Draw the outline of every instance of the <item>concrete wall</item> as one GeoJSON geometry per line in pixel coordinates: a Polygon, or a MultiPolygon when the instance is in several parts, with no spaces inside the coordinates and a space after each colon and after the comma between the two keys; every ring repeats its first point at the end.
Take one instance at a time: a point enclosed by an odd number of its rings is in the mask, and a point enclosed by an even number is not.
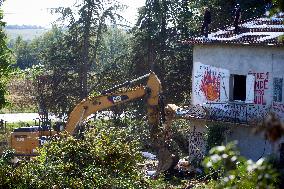
{"type": "MultiPolygon", "coordinates": [[[[213,102],[207,99],[200,100],[200,90],[200,86],[197,86],[199,77],[202,77],[200,67],[200,65],[205,65],[212,69],[219,76],[221,72],[220,91],[220,98],[214,101],[223,102],[228,101],[228,98],[222,98],[222,91],[226,89],[227,96],[229,96],[229,74],[244,75],[255,75],[255,82],[264,82],[268,84],[265,88],[261,87],[263,93],[263,103],[257,103],[263,105],[271,105],[273,98],[273,77],[284,78],[284,48],[261,47],[241,46],[231,46],[225,45],[221,46],[213,45],[205,45],[203,46],[194,46],[193,63],[194,61],[193,69],[193,88],[194,90],[192,98],[192,104],[198,104],[208,102],[213,102]]],[[[259,90],[255,89],[255,96],[259,95],[259,90]]],[[[284,93],[282,93],[282,99],[284,99],[284,93]]]]}
{"type": "MultiPolygon", "coordinates": [[[[264,134],[262,133],[255,134],[254,131],[255,128],[239,125],[230,126],[228,131],[224,134],[226,139],[225,138],[224,144],[235,141],[237,141],[237,146],[239,151],[241,155],[249,159],[256,161],[260,158],[270,155],[274,152],[273,148],[275,148],[275,153],[279,156],[278,149],[279,151],[279,144],[283,143],[284,141],[280,142],[276,144],[272,144],[264,138],[264,134]]],[[[211,127],[215,124],[207,124],[201,120],[200,122],[196,122],[191,124],[189,139],[189,161],[193,161],[197,159],[201,160],[204,155],[205,155],[206,151],[206,144],[205,137],[208,127],[211,127]]]]}
{"type": "Polygon", "coordinates": [[[263,133],[255,134],[254,133],[254,128],[252,128],[244,126],[236,126],[230,128],[230,132],[227,137],[227,141],[238,141],[237,145],[240,151],[241,155],[246,157],[255,161],[262,157],[269,155],[273,152],[272,148],[272,144],[268,141],[264,139],[263,133]]]}
{"type": "MultiPolygon", "coordinates": [[[[230,99],[231,87],[231,80],[230,78],[232,74],[247,76],[247,85],[246,92],[253,89],[253,95],[247,94],[246,101],[243,103],[250,103],[254,106],[254,109],[263,109],[263,111],[268,111],[272,109],[282,118],[284,118],[284,80],[282,84],[282,102],[273,102],[273,90],[274,86],[273,82],[274,78],[284,78],[284,48],[276,47],[263,47],[223,45],[222,46],[214,45],[198,45],[194,47],[193,59],[192,98],[192,104],[195,105],[200,104],[206,107],[206,103],[216,103],[218,108],[226,110],[227,106],[218,105],[218,103],[225,104],[232,100],[230,99]]],[[[256,135],[252,134],[252,127],[236,126],[231,126],[231,133],[228,137],[228,141],[237,140],[242,155],[254,160],[272,153],[273,151],[272,145],[267,141],[265,141],[264,136],[261,134],[256,135]]],[[[264,117],[258,111],[250,117],[264,117]]],[[[282,139],[275,147],[276,153],[281,142],[283,143],[284,139],[282,139]]],[[[206,127],[202,124],[196,127],[206,127]]]]}

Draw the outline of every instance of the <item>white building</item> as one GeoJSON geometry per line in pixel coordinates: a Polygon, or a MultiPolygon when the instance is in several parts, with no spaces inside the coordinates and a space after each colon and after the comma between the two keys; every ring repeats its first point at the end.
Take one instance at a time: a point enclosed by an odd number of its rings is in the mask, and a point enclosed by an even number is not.
{"type": "MultiPolygon", "coordinates": [[[[191,143],[204,149],[204,145],[199,141],[203,140],[208,122],[227,124],[231,130],[226,134],[226,141],[238,140],[241,154],[251,159],[256,160],[261,157],[272,153],[272,144],[265,140],[263,134],[256,135],[251,132],[264,119],[268,112],[274,112],[284,121],[284,95],[283,88],[284,66],[284,42],[280,41],[280,36],[284,35],[284,18],[279,17],[270,18],[259,18],[243,23],[239,34],[235,35],[232,27],[209,34],[208,39],[200,38],[193,38],[185,43],[193,45],[193,62],[192,85],[192,101],[193,109],[199,109],[196,107],[202,107],[206,110],[207,116],[199,116],[194,123],[194,128],[191,143]]],[[[284,140],[282,139],[275,147],[279,158],[284,162],[284,140]]],[[[199,153],[192,147],[192,155],[199,153]]]]}

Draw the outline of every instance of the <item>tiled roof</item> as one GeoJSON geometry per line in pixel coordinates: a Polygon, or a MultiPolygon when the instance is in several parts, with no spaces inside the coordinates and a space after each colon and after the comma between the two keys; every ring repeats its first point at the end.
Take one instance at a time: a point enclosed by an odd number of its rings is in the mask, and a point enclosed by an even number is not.
{"type": "Polygon", "coordinates": [[[261,45],[284,46],[284,42],[279,40],[278,37],[284,35],[284,14],[282,13],[276,16],[269,18],[256,18],[249,21],[246,21],[240,24],[240,30],[239,34],[234,34],[234,26],[229,26],[223,30],[218,30],[217,32],[213,32],[209,33],[208,38],[202,37],[193,37],[188,40],[182,43],[189,44],[227,44],[250,45],[257,45],[257,44],[261,45]]]}

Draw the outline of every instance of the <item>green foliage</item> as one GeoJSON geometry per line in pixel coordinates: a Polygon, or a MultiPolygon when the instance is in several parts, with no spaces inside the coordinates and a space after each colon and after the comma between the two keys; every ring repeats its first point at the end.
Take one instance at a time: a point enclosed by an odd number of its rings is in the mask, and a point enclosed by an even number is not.
{"type": "Polygon", "coordinates": [[[162,176],[158,177],[160,178],[151,181],[150,184],[150,188],[155,189],[182,189],[186,188],[187,184],[187,182],[186,180],[182,180],[178,178],[174,177],[170,180],[164,180],[166,179],[162,176]]]}
{"type": "Polygon", "coordinates": [[[39,177],[45,177],[51,175],[52,182],[45,180],[39,183],[34,183],[42,187],[51,187],[55,185],[61,188],[71,187],[72,188],[108,188],[112,187],[121,188],[134,188],[140,185],[143,185],[137,167],[137,161],[141,161],[141,158],[135,142],[125,141],[125,133],[116,130],[112,128],[108,128],[110,129],[97,131],[95,130],[86,135],[85,140],[77,140],[73,138],[67,138],[64,140],[54,141],[48,144],[45,148],[41,149],[41,154],[38,158],[40,168],[35,170],[39,177]]]}
{"type": "Polygon", "coordinates": [[[180,45],[180,41],[184,40],[188,38],[189,30],[187,23],[190,13],[188,6],[187,1],[165,1],[150,0],[146,2],[145,6],[140,9],[138,21],[132,32],[134,37],[133,52],[133,75],[140,75],[151,70],[155,72],[160,79],[163,86],[164,93],[168,102],[184,102],[184,98],[189,96],[191,89],[190,83],[191,79],[191,66],[190,62],[192,57],[192,53],[191,48],[185,47],[180,45]]]}
{"type": "Polygon", "coordinates": [[[45,70],[43,65],[39,64],[40,65],[33,65],[22,70],[19,69],[14,72],[13,74],[18,77],[21,76],[25,79],[36,80],[36,78],[37,78],[44,73],[44,69],[45,70]]]}
{"type": "Polygon", "coordinates": [[[127,80],[132,79],[130,74],[131,70],[131,64],[130,60],[131,54],[131,46],[132,42],[131,39],[132,35],[119,28],[115,27],[109,27],[107,31],[102,34],[102,38],[99,46],[97,52],[97,63],[94,70],[95,70],[93,80],[89,82],[96,87],[91,87],[98,92],[110,88],[127,80]]]}
{"type": "Polygon", "coordinates": [[[276,188],[278,179],[278,174],[277,172],[268,161],[262,158],[255,162],[248,160],[241,156],[239,154],[234,143],[231,143],[226,146],[218,146],[211,149],[208,157],[206,157],[203,163],[206,172],[212,179],[205,188],[214,188],[218,189],[227,188],[276,188]]]}
{"type": "Polygon", "coordinates": [[[92,71],[98,65],[97,61],[98,49],[101,44],[102,40],[102,35],[107,29],[107,21],[114,23],[121,18],[117,11],[122,9],[122,7],[117,1],[105,0],[82,0],[76,2],[74,6],[77,7],[74,9],[70,7],[66,8],[58,8],[53,11],[57,12],[62,14],[62,18],[64,22],[68,22],[69,26],[67,35],[69,43],[69,47],[73,52],[73,59],[77,64],[75,68],[75,73],[77,73],[79,78],[78,82],[80,87],[78,88],[80,97],[81,100],[87,97],[89,92],[89,76],[92,71]]]}
{"type": "Polygon", "coordinates": [[[271,12],[270,10],[270,15],[277,14],[275,13],[283,12],[284,10],[284,1],[282,0],[272,0],[273,6],[271,12]]]}
{"type": "Polygon", "coordinates": [[[1,61],[0,68],[0,109],[4,107],[4,106],[8,104],[8,102],[5,96],[7,91],[6,90],[6,85],[8,81],[11,70],[11,62],[12,60],[11,53],[7,46],[6,41],[6,36],[3,30],[5,23],[2,21],[3,17],[3,13],[1,9],[0,12],[0,63],[1,61]]]}
{"type": "Polygon", "coordinates": [[[30,162],[22,162],[21,165],[13,169],[7,165],[0,167],[0,179],[4,180],[0,183],[0,187],[14,188],[50,188],[54,187],[59,188],[142,188],[148,188],[148,181],[143,178],[142,172],[138,165],[142,160],[141,154],[138,150],[138,143],[134,140],[129,140],[128,135],[130,134],[121,129],[117,129],[110,127],[105,129],[100,127],[100,129],[94,129],[89,131],[82,140],[77,139],[63,134],[59,137],[56,137],[39,150],[40,155],[30,162]],[[14,177],[7,175],[9,171],[14,177]],[[19,180],[19,182],[13,182],[19,180]]]}
{"type": "Polygon", "coordinates": [[[229,128],[227,126],[221,125],[213,125],[209,124],[208,127],[206,135],[207,151],[208,151],[212,148],[216,146],[221,146],[225,140],[225,133],[229,128]]]}
{"type": "Polygon", "coordinates": [[[58,115],[62,115],[71,111],[70,105],[71,107],[78,102],[79,96],[80,84],[79,86],[78,66],[79,62],[76,61],[76,53],[70,47],[70,42],[66,39],[66,35],[64,31],[58,27],[54,27],[51,31],[42,36],[40,43],[43,47],[44,50],[41,52],[40,56],[46,71],[42,75],[37,78],[36,85],[38,100],[42,107],[42,102],[44,102],[44,107],[54,113],[58,115]]]}
{"type": "Polygon", "coordinates": [[[8,149],[1,155],[0,160],[0,187],[3,188],[26,188],[28,187],[23,187],[24,179],[23,181],[24,171],[22,166],[17,168],[15,168],[11,162],[11,159],[14,158],[14,151],[9,149],[8,149]]]}
{"type": "Polygon", "coordinates": [[[284,43],[284,35],[282,35],[278,37],[278,42],[283,43],[284,43]]]}
{"type": "Polygon", "coordinates": [[[172,132],[171,139],[172,139],[171,142],[172,144],[170,145],[172,149],[172,151],[174,151],[178,152],[180,158],[181,157],[188,156],[189,149],[189,145],[188,134],[190,131],[190,123],[186,120],[177,120],[173,122],[171,126],[171,134],[172,132]]]}
{"type": "Polygon", "coordinates": [[[23,40],[23,38],[19,36],[20,37],[17,37],[15,41],[11,41],[10,44],[11,48],[13,51],[16,59],[16,63],[14,66],[21,69],[25,69],[33,66],[39,64],[40,61],[37,50],[38,51],[39,50],[38,47],[37,48],[34,44],[35,39],[33,42],[30,42],[23,40]]]}
{"type": "Polygon", "coordinates": [[[6,165],[11,165],[11,159],[15,158],[14,157],[14,150],[8,149],[6,150],[1,155],[0,163],[1,165],[8,164],[6,165]]]}

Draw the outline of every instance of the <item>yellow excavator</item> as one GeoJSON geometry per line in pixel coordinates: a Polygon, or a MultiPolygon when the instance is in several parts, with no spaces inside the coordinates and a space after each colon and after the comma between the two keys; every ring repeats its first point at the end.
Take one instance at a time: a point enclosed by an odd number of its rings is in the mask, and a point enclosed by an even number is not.
{"type": "MultiPolygon", "coordinates": [[[[65,129],[70,135],[74,135],[77,127],[91,115],[99,111],[103,110],[137,99],[146,98],[148,123],[149,123],[153,148],[156,149],[159,162],[158,167],[158,173],[170,169],[175,162],[175,156],[170,151],[165,141],[167,137],[166,134],[169,126],[168,126],[175,115],[177,107],[173,105],[169,105],[164,108],[161,104],[160,97],[162,90],[160,81],[156,75],[152,72],[148,74],[133,80],[123,83],[101,93],[100,96],[86,98],[77,105],[70,114],[66,124],[65,129]],[[121,89],[131,86],[135,83],[148,79],[146,85],[140,85],[123,92],[117,92],[121,89]],[[164,129],[161,129],[160,124],[163,119],[165,123],[164,129]]],[[[11,148],[14,149],[18,156],[33,156],[37,155],[37,148],[43,145],[43,143],[47,141],[50,136],[56,135],[59,131],[50,130],[50,127],[44,127],[35,126],[31,127],[24,127],[15,129],[11,134],[10,143],[11,148]]]]}

